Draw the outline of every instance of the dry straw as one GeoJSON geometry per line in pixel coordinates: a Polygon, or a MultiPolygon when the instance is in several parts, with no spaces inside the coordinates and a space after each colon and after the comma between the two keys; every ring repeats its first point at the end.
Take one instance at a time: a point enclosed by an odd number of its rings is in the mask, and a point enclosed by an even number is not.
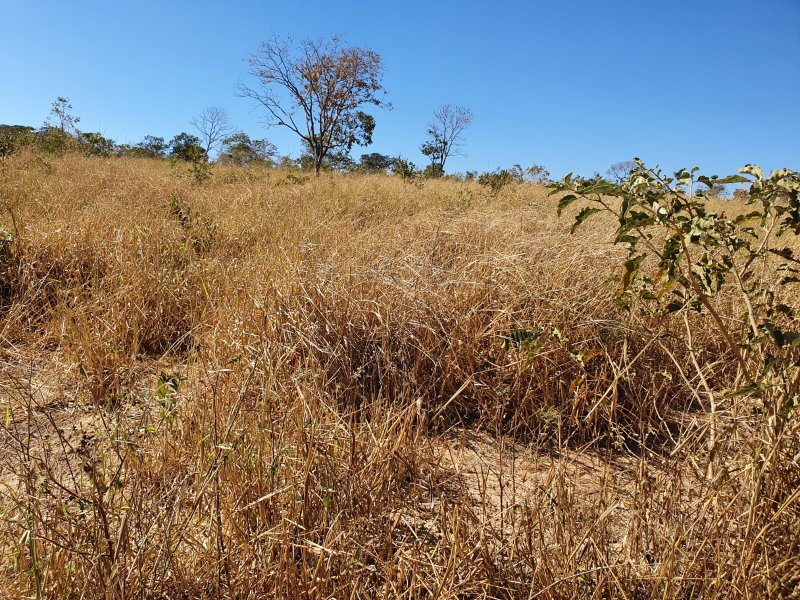
{"type": "MultiPolygon", "coordinates": [[[[543,187],[512,184],[494,197],[475,184],[444,180],[415,185],[390,176],[304,174],[218,167],[202,187],[163,162],[131,159],[48,158],[22,153],[7,160],[0,178],[0,225],[17,231],[12,247],[0,257],[0,392],[5,420],[0,439],[0,580],[5,597],[90,598],[790,598],[800,580],[798,420],[772,440],[750,408],[734,399],[718,409],[722,439],[710,453],[702,385],[690,364],[683,321],[628,315],[613,303],[618,250],[599,232],[568,236],[570,214],[558,219],[543,187]]],[[[707,385],[724,386],[734,362],[707,327],[691,344],[707,385]]],[[[731,304],[723,317],[738,320],[741,309],[731,304]]]]}

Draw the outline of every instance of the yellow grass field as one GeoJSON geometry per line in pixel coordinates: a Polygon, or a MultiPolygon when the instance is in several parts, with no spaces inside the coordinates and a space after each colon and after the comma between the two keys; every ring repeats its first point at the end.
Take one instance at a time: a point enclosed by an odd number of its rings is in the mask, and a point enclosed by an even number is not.
{"type": "MultiPolygon", "coordinates": [[[[727,399],[714,418],[719,440],[709,445],[711,423],[702,383],[687,366],[694,357],[714,387],[723,387],[736,366],[701,315],[694,315],[692,353],[686,349],[684,320],[624,311],[613,301],[623,250],[612,244],[612,229],[599,221],[569,235],[575,211],[556,217],[556,201],[544,187],[515,183],[494,196],[479,184],[445,179],[408,182],[393,176],[293,172],[216,166],[209,181],[198,186],[183,166],[147,159],[56,158],[21,152],[0,166],[0,225],[18,234],[0,256],[0,598],[501,598],[800,598],[800,425],[797,418],[776,440],[746,400],[727,399]]],[[[744,309],[731,301],[722,315],[733,324],[744,309]]]]}

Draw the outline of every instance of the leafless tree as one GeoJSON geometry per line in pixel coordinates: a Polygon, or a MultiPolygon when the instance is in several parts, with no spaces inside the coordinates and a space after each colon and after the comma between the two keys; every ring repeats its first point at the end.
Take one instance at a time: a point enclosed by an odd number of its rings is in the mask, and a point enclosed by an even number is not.
{"type": "Polygon", "coordinates": [[[440,175],[444,173],[444,168],[447,160],[450,156],[461,155],[464,141],[463,134],[466,128],[473,122],[474,116],[469,108],[448,104],[434,110],[434,117],[427,130],[429,138],[421,147],[422,153],[431,159],[431,172],[440,175]]]}
{"type": "Polygon", "coordinates": [[[636,169],[637,165],[634,161],[621,161],[610,166],[606,173],[613,180],[618,183],[624,181],[632,170],[636,169]]]}
{"type": "Polygon", "coordinates": [[[196,128],[201,135],[204,150],[209,157],[211,150],[221,142],[225,138],[233,134],[235,130],[231,125],[227,111],[223,108],[216,106],[210,106],[205,109],[196,117],[191,120],[191,125],[196,128]]]}
{"type": "Polygon", "coordinates": [[[283,39],[275,37],[262,43],[258,52],[249,58],[250,74],[258,80],[258,86],[254,87],[242,84],[238,87],[240,95],[254,99],[267,110],[270,125],[280,125],[288,128],[303,140],[313,154],[315,171],[318,175],[324,160],[332,151],[349,152],[354,145],[366,146],[371,143],[375,123],[374,118],[360,109],[368,105],[380,106],[384,104],[385,90],[382,85],[383,71],[381,56],[369,49],[346,46],[340,38],[334,36],[329,40],[305,40],[295,44],[291,38],[283,39]]]}

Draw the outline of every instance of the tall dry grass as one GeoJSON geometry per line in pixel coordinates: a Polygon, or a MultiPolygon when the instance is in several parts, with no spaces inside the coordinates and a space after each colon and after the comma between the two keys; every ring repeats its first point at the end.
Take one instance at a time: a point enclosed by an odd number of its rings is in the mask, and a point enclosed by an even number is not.
{"type": "MultiPolygon", "coordinates": [[[[218,168],[202,187],[168,163],[129,159],[45,158],[27,153],[8,160],[0,177],[0,225],[16,228],[18,237],[0,260],[0,329],[4,426],[0,548],[5,558],[1,576],[9,597],[120,598],[342,598],[793,597],[800,581],[798,509],[800,444],[796,417],[777,440],[752,408],[733,399],[719,411],[723,441],[708,451],[708,418],[685,338],[684,322],[625,313],[612,302],[618,251],[600,228],[568,236],[569,215],[557,220],[554,202],[541,187],[519,185],[493,197],[474,184],[442,180],[409,185],[393,177],[328,175],[317,179],[296,173],[218,168]]],[[[698,315],[691,346],[712,386],[723,387],[732,376],[732,358],[698,315]]],[[[731,302],[724,318],[738,320],[741,310],[731,302]]]]}

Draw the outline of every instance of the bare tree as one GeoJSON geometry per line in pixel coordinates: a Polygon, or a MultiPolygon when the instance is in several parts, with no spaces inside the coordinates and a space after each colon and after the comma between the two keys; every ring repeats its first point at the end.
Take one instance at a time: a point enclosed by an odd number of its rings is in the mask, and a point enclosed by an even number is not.
{"type": "Polygon", "coordinates": [[[632,161],[621,161],[610,166],[606,173],[610,177],[616,182],[619,183],[623,181],[627,178],[631,171],[637,168],[637,164],[632,161]]]}
{"type": "Polygon", "coordinates": [[[205,151],[207,156],[210,156],[211,150],[225,138],[232,134],[235,130],[231,125],[227,111],[223,108],[216,106],[210,106],[205,109],[196,117],[190,121],[191,125],[201,134],[202,146],[205,151]]]}
{"type": "Polygon", "coordinates": [[[474,116],[469,108],[448,104],[434,110],[434,117],[427,130],[429,138],[421,147],[422,153],[430,158],[431,162],[430,172],[433,174],[442,176],[447,159],[451,156],[460,155],[463,148],[463,134],[466,128],[472,123],[474,116]]]}
{"type": "Polygon", "coordinates": [[[267,109],[270,125],[285,126],[299,136],[311,150],[317,176],[326,156],[333,151],[349,152],[354,145],[370,145],[375,124],[374,118],[360,109],[367,105],[383,106],[385,91],[382,84],[383,73],[382,60],[377,53],[369,49],[345,46],[341,39],[335,36],[329,40],[306,40],[295,44],[291,38],[283,39],[276,37],[262,43],[258,52],[249,58],[250,74],[258,80],[258,88],[242,84],[238,87],[240,95],[254,99],[267,109]]]}

